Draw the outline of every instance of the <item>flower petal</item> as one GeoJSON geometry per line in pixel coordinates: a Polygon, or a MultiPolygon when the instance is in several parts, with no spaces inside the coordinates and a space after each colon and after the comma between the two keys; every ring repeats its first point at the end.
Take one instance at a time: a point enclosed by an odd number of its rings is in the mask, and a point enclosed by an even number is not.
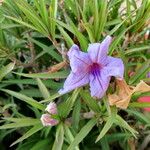
{"type": "Polygon", "coordinates": [[[107,77],[104,71],[102,69],[100,73],[101,74],[94,76],[96,75],[90,74],[90,87],[91,95],[92,97],[101,98],[103,97],[109,85],[110,79],[110,77],[107,77]]]}
{"type": "Polygon", "coordinates": [[[74,44],[70,49],[68,53],[69,58],[70,60],[70,64],[71,68],[74,73],[76,72],[83,71],[87,70],[88,66],[92,63],[90,59],[88,54],[80,51],[80,50],[78,46],[74,44]]]}
{"type": "Polygon", "coordinates": [[[67,78],[64,84],[64,87],[63,88],[59,90],[59,94],[64,94],[70,91],[72,91],[72,90],[87,84],[88,82],[89,84],[89,76],[88,72],[75,72],[77,73],[71,72],[69,76],[67,78]]]}
{"type": "Polygon", "coordinates": [[[104,66],[104,70],[106,71],[107,76],[113,76],[118,78],[119,79],[123,79],[124,71],[124,66],[123,62],[120,58],[116,58],[108,56],[107,59],[107,64],[105,68],[104,66]]]}
{"type": "Polygon", "coordinates": [[[105,61],[107,57],[107,54],[109,46],[112,40],[113,39],[109,36],[107,36],[100,45],[100,43],[94,43],[89,45],[88,49],[88,53],[92,61],[92,62],[97,63],[104,65],[105,65],[106,62],[105,61]]]}

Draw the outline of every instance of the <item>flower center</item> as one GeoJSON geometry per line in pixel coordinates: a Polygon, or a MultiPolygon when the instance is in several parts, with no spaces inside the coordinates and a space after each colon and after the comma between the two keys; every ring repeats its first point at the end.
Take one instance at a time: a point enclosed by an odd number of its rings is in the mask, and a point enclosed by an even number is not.
{"type": "Polygon", "coordinates": [[[90,71],[95,77],[95,75],[99,75],[100,73],[101,66],[99,64],[95,63],[93,63],[90,67],[90,71]]]}

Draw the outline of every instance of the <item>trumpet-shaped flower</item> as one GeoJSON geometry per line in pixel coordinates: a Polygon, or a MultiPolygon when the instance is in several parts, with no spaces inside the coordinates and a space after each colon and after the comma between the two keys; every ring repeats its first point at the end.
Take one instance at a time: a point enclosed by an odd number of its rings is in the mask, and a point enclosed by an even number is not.
{"type": "Polygon", "coordinates": [[[121,59],[112,57],[107,55],[109,46],[111,44],[111,40],[112,40],[110,36],[107,36],[102,43],[96,43],[90,44],[88,48],[87,53],[80,51],[79,47],[77,45],[73,45],[70,49],[68,53],[68,55],[70,62],[71,70],[70,74],[67,78],[62,89],[58,90],[60,94],[64,94],[74,89],[85,85],[89,83],[90,87],[91,95],[92,97],[101,98],[102,98],[108,88],[111,77],[112,76],[116,77],[120,79],[123,79],[124,69],[123,61],[121,59]]]}

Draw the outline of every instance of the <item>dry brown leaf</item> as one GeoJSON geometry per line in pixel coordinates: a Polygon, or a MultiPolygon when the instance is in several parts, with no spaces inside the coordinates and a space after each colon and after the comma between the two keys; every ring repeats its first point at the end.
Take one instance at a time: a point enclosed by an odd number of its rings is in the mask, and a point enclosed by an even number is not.
{"type": "Polygon", "coordinates": [[[140,81],[140,83],[134,88],[134,92],[146,92],[150,91],[150,86],[145,83],[144,81],[140,81]]]}
{"type": "Polygon", "coordinates": [[[140,81],[139,85],[138,83],[136,87],[132,87],[128,85],[127,84],[125,80],[116,80],[118,91],[118,93],[110,94],[108,96],[109,103],[112,107],[114,105],[117,107],[122,109],[126,109],[128,107],[131,97],[134,92],[146,92],[150,91],[150,86],[145,83],[144,81],[140,81]]]}
{"type": "Polygon", "coordinates": [[[54,65],[49,68],[48,67],[48,72],[51,73],[57,72],[59,70],[63,68],[68,65],[67,61],[64,61],[59,63],[55,65],[54,65]]]}

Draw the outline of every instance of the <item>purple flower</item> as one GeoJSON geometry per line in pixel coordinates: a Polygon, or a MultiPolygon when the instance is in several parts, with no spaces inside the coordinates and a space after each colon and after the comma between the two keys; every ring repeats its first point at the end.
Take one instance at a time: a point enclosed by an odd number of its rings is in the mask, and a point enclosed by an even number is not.
{"type": "Polygon", "coordinates": [[[114,76],[120,79],[123,79],[124,69],[124,65],[122,60],[118,58],[110,57],[112,56],[107,56],[109,46],[111,42],[111,37],[107,36],[102,43],[94,43],[89,45],[88,49],[88,53],[85,53],[79,50],[79,48],[77,45],[73,45],[70,49],[68,53],[68,56],[70,61],[71,71],[64,84],[64,87],[58,91],[60,94],[64,94],[74,89],[85,85],[89,83],[90,87],[91,95],[92,97],[101,98],[102,98],[108,88],[111,77],[112,76],[114,76]]]}

